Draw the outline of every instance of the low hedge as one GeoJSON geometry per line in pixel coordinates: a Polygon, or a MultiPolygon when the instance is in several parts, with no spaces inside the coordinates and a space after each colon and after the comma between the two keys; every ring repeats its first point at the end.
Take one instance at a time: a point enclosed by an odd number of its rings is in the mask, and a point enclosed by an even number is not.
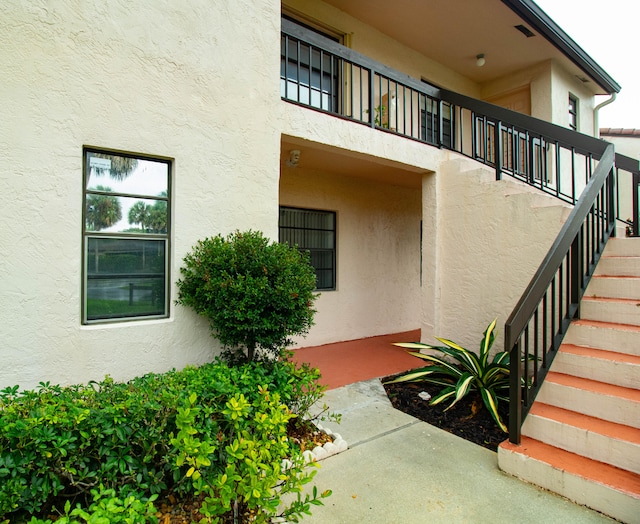
{"type": "Polygon", "coordinates": [[[264,413],[256,412],[265,402],[265,391],[270,392],[287,413],[302,415],[322,394],[322,388],[317,384],[318,372],[308,367],[299,368],[287,361],[248,363],[242,366],[230,367],[221,362],[159,374],[149,374],[120,384],[107,377],[103,381],[65,387],[43,383],[35,390],[19,391],[17,386],[0,391],[0,521],[22,522],[30,515],[46,516],[55,508],[61,512],[67,501],[88,509],[98,492],[124,496],[132,492],[145,499],[167,492],[181,494],[202,492],[202,478],[219,475],[227,468],[229,455],[222,443],[233,443],[236,434],[224,413],[239,397],[246,400],[241,416],[246,420],[241,426],[246,435],[252,435],[259,419],[264,421],[264,413]],[[211,454],[198,464],[198,479],[194,479],[188,451],[178,440],[188,430],[209,446],[211,454]],[[189,427],[184,428],[184,406],[193,406],[189,416],[189,427]]]}

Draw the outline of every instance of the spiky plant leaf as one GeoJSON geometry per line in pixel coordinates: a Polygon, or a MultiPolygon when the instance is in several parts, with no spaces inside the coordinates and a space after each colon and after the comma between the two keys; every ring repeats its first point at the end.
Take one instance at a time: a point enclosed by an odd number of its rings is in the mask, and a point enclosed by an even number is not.
{"type": "Polygon", "coordinates": [[[403,342],[401,343],[393,343],[393,345],[409,349],[436,349],[436,348],[430,345],[424,343],[418,342],[403,342]]]}
{"type": "Polygon", "coordinates": [[[437,395],[433,396],[429,404],[432,405],[436,405],[454,396],[456,391],[455,386],[451,386],[441,390],[437,395]]]}
{"type": "MultiPolygon", "coordinates": [[[[418,358],[432,362],[442,368],[442,372],[454,375],[459,376],[461,372],[455,365],[441,358],[434,355],[422,355],[418,358]]],[[[417,354],[409,353],[415,356],[419,356],[417,354]]]]}
{"type": "Polygon", "coordinates": [[[485,366],[488,359],[489,352],[492,346],[495,339],[495,335],[494,331],[497,323],[497,317],[489,325],[485,331],[481,344],[480,351],[480,359],[485,366]]]}
{"type": "Polygon", "coordinates": [[[454,399],[451,403],[445,410],[446,411],[450,409],[460,400],[466,396],[471,389],[472,384],[474,380],[474,376],[469,373],[463,373],[455,387],[456,394],[454,399]]]}
{"type": "Polygon", "coordinates": [[[431,358],[435,355],[424,353],[410,351],[409,354],[418,358],[420,358],[424,360],[431,360],[431,358]]]}
{"type": "Polygon", "coordinates": [[[406,374],[385,383],[390,384],[404,382],[408,382],[415,381],[424,377],[434,372],[430,370],[422,370],[406,374]]]}
{"type": "Polygon", "coordinates": [[[508,368],[509,366],[510,360],[510,356],[509,352],[500,352],[495,355],[492,362],[495,364],[501,364],[508,368]]]}
{"type": "Polygon", "coordinates": [[[441,348],[441,352],[449,356],[455,360],[468,371],[475,374],[479,373],[482,367],[482,365],[477,356],[473,353],[465,349],[461,350],[448,347],[441,348]]]}
{"type": "Polygon", "coordinates": [[[491,390],[484,388],[483,387],[480,391],[485,405],[489,411],[494,420],[505,433],[509,431],[506,426],[502,421],[499,415],[498,410],[498,401],[494,392],[491,390]]]}
{"type": "Polygon", "coordinates": [[[435,337],[435,338],[451,348],[456,349],[460,351],[466,352],[469,350],[467,350],[461,346],[452,341],[451,340],[437,337],[435,337]]]}

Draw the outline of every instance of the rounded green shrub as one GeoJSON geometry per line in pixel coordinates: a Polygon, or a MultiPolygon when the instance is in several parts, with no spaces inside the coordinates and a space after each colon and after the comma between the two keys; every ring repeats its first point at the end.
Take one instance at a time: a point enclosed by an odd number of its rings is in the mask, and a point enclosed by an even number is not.
{"type": "Polygon", "coordinates": [[[276,357],[290,342],[289,336],[306,334],[313,322],[315,294],[315,272],[309,261],[309,255],[285,244],[270,242],[259,232],[249,231],[232,233],[226,239],[220,235],[199,241],[184,259],[184,265],[181,269],[182,278],[178,282],[178,303],[192,308],[198,313],[209,319],[212,333],[227,349],[245,352],[248,360],[253,360],[258,349],[276,357]]]}

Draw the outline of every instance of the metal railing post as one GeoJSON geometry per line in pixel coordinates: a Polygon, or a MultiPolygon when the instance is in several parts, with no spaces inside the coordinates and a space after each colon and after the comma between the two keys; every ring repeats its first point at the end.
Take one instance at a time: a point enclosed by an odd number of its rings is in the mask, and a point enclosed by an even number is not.
{"type": "Polygon", "coordinates": [[[369,123],[372,128],[375,128],[375,110],[374,106],[375,102],[374,100],[375,82],[375,73],[373,69],[369,69],[369,95],[368,99],[369,109],[369,123]]]}
{"type": "Polygon", "coordinates": [[[640,173],[633,173],[633,185],[632,189],[633,193],[633,236],[635,237],[640,236],[640,209],[638,209],[638,191],[640,188],[640,173]]]}
{"type": "Polygon", "coordinates": [[[501,121],[497,121],[494,127],[494,150],[495,160],[496,180],[501,180],[502,178],[502,135],[501,130],[502,126],[501,121]]]}
{"type": "Polygon", "coordinates": [[[509,419],[509,439],[511,443],[519,445],[521,440],[522,410],[522,374],[520,342],[513,342],[512,337],[511,325],[505,325],[505,351],[509,351],[510,357],[510,388],[509,419]]]}

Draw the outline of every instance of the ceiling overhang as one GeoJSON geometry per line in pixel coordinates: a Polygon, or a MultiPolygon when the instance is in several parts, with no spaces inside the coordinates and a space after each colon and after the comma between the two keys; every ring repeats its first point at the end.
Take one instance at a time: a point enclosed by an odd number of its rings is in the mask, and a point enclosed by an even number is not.
{"type": "Polygon", "coordinates": [[[336,8],[373,27],[406,46],[442,64],[481,85],[552,60],[558,62],[571,74],[577,77],[595,94],[609,94],[620,91],[620,86],[550,18],[531,0],[407,0],[324,0],[336,8]],[[478,54],[485,54],[485,66],[477,67],[478,54]],[[517,26],[523,26],[535,36],[528,37],[517,26]]]}
{"type": "Polygon", "coordinates": [[[598,64],[536,4],[530,0],[501,0],[536,31],[543,36],[559,49],[562,53],[579,67],[603,89],[609,94],[620,92],[621,86],[598,64]]]}

